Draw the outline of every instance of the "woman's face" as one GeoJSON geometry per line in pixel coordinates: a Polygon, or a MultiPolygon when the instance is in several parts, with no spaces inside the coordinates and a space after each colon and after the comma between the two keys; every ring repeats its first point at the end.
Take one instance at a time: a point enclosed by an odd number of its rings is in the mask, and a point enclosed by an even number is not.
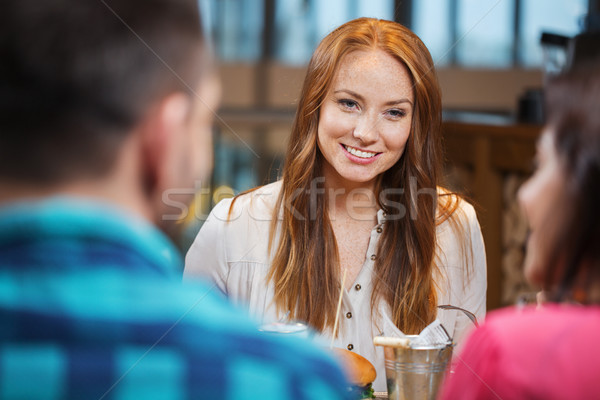
{"type": "Polygon", "coordinates": [[[413,86],[406,68],[399,62],[381,50],[351,52],[342,59],[329,91],[321,108],[318,126],[318,146],[325,159],[324,172],[328,184],[335,186],[373,185],[377,176],[389,169],[399,160],[403,153],[410,133],[413,110],[413,86]]]}
{"type": "Polygon", "coordinates": [[[565,182],[565,174],[555,149],[553,136],[551,129],[546,129],[538,142],[537,151],[537,168],[532,177],[519,189],[518,198],[530,226],[530,235],[528,241],[524,269],[525,276],[529,282],[540,285],[543,283],[546,269],[552,250],[561,225],[560,216],[562,215],[560,201],[563,197],[565,182]]]}

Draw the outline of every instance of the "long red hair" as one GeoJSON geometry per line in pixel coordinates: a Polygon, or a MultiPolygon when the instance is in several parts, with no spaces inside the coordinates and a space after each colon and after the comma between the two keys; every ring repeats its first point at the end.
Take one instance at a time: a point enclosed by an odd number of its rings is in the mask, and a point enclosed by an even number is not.
{"type": "Polygon", "coordinates": [[[305,321],[320,331],[332,328],[335,318],[336,304],[340,291],[340,269],[337,243],[329,220],[326,195],[311,198],[309,191],[312,181],[322,176],[323,157],[317,145],[317,130],[320,108],[330,88],[340,62],[347,53],[360,50],[383,50],[405,66],[413,82],[414,105],[411,132],[402,157],[395,165],[379,177],[376,189],[379,206],[388,214],[375,260],[374,283],[371,305],[374,310],[382,299],[389,304],[395,324],[407,334],[417,333],[435,319],[437,302],[435,280],[436,218],[448,219],[457,207],[456,197],[436,195],[441,167],[441,95],[431,56],[422,41],[408,29],[395,22],[365,18],[360,18],[344,24],[325,37],[315,51],[309,64],[292,130],[283,171],[283,185],[274,210],[268,246],[274,259],[267,279],[274,284],[276,305],[279,311],[290,311],[292,318],[305,321]]]}

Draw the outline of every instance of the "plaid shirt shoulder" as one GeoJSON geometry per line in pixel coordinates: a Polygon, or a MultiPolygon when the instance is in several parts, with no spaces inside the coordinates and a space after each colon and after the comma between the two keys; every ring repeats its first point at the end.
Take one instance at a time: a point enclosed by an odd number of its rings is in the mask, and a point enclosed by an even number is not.
{"type": "MultiPolygon", "coordinates": [[[[53,313],[48,309],[2,309],[3,332],[12,331],[12,338],[4,336],[0,349],[0,397],[4,399],[201,399],[310,399],[315,398],[336,399],[345,397],[345,382],[336,365],[309,343],[299,340],[266,336],[256,331],[254,325],[213,294],[211,288],[203,286],[180,288],[173,284],[158,281],[131,289],[123,297],[97,290],[103,285],[100,278],[91,286],[81,282],[79,286],[80,296],[69,295],[75,304],[64,304],[66,296],[47,300],[59,312],[53,313]],[[90,298],[98,299],[97,305],[90,304],[90,298]],[[148,312],[147,307],[156,309],[155,313],[148,312]]],[[[111,284],[122,287],[127,282],[115,282],[113,276],[111,284]]]]}
{"type": "Polygon", "coordinates": [[[215,288],[201,283],[183,284],[168,274],[156,273],[157,267],[150,260],[160,259],[158,255],[146,254],[141,249],[165,250],[159,243],[148,243],[144,246],[129,246],[124,238],[123,227],[106,221],[87,232],[80,223],[77,235],[44,234],[40,229],[52,233],[47,224],[29,224],[30,235],[11,235],[0,214],[0,399],[341,399],[347,395],[345,379],[336,364],[311,343],[298,339],[267,336],[259,332],[251,321],[223,299],[215,288]]]}

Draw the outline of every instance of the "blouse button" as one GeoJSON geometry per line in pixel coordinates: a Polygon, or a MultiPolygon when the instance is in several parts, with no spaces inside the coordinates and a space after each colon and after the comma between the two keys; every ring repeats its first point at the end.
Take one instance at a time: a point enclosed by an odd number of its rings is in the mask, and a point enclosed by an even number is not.
{"type": "Polygon", "coordinates": [[[375,260],[376,259],[376,255],[374,254],[372,254],[370,258],[371,260],[375,260]]]}
{"type": "Polygon", "coordinates": [[[355,290],[358,291],[362,290],[361,289],[361,285],[360,284],[356,284],[355,286],[355,290]]]}
{"type": "Polygon", "coordinates": [[[347,350],[351,350],[349,351],[353,350],[354,347],[353,344],[348,344],[347,348],[349,349],[347,350]]]}
{"type": "Polygon", "coordinates": [[[382,227],[377,227],[376,231],[378,232],[376,233],[382,233],[383,230],[382,227]]]}
{"type": "Polygon", "coordinates": [[[347,312],[346,316],[348,319],[352,318],[352,313],[351,312],[347,312]]]}

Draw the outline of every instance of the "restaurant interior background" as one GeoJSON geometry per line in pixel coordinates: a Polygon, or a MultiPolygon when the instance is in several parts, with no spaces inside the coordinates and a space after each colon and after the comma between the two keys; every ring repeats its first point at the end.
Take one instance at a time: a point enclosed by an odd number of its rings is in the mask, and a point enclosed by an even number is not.
{"type": "Polygon", "coordinates": [[[221,199],[277,179],[308,60],[319,41],[334,28],[347,21],[362,16],[396,20],[409,27],[423,39],[433,56],[443,93],[446,186],[466,195],[476,206],[486,245],[488,264],[488,309],[515,303],[523,295],[535,291],[524,281],[521,270],[527,227],[516,202],[516,190],[531,172],[536,140],[541,130],[542,117],[539,107],[545,79],[565,62],[567,55],[565,39],[574,37],[588,28],[586,15],[598,14],[600,0],[215,0],[199,0],[205,27],[219,61],[219,70],[223,86],[223,97],[214,132],[215,166],[211,182],[199,182],[199,192],[186,218],[183,242],[184,249],[189,245],[213,205],[221,199]]]}

